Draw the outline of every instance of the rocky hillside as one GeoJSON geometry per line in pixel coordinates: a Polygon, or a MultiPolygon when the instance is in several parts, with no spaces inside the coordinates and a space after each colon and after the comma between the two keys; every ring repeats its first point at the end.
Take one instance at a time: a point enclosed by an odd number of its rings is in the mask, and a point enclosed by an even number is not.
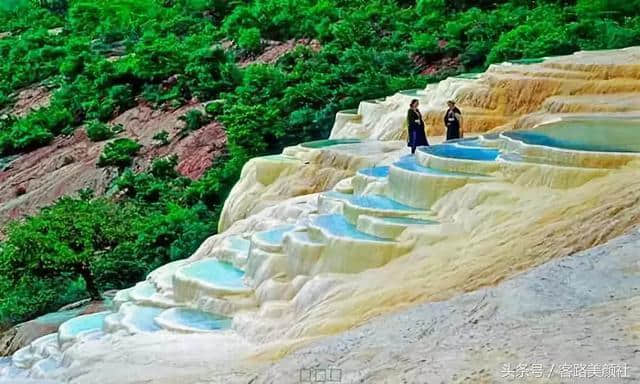
{"type": "MultiPolygon", "coordinates": [[[[0,174],[0,224],[12,219],[17,219],[26,214],[33,214],[40,208],[50,204],[62,196],[73,195],[79,190],[87,188],[101,195],[108,189],[117,174],[117,170],[113,168],[101,168],[97,166],[98,160],[107,142],[94,142],[89,139],[84,129],[77,129],[72,136],[56,138],[51,144],[22,155],[10,157],[4,164],[0,174]]],[[[179,119],[189,111],[201,106],[191,103],[177,109],[161,110],[152,109],[149,105],[143,103],[124,112],[109,122],[110,125],[122,124],[124,130],[117,136],[134,139],[143,146],[133,162],[132,168],[138,172],[148,170],[152,159],[176,154],[178,158],[177,170],[181,175],[197,180],[211,166],[213,159],[222,153],[226,147],[225,134],[221,124],[214,122],[206,125],[196,131],[182,137],[180,133],[185,124],[179,119]],[[157,133],[163,131],[168,133],[167,145],[161,145],[153,138],[157,133]]],[[[34,95],[29,92],[30,97],[23,93],[14,110],[16,114],[41,107],[46,97],[34,95]]]]}

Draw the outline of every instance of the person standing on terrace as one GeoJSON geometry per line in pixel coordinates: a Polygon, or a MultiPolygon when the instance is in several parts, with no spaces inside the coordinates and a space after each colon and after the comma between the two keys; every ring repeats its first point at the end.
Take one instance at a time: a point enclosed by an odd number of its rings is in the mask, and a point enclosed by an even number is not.
{"type": "Polygon", "coordinates": [[[446,141],[451,140],[463,138],[462,120],[461,111],[455,106],[455,102],[452,100],[447,101],[448,109],[445,114],[444,119],[446,130],[446,141]]]}
{"type": "Polygon", "coordinates": [[[410,104],[410,107],[407,114],[408,130],[408,144],[411,148],[411,154],[415,154],[416,147],[421,146],[429,146],[425,131],[425,125],[421,114],[418,109],[419,103],[419,99],[413,99],[410,104]]]}

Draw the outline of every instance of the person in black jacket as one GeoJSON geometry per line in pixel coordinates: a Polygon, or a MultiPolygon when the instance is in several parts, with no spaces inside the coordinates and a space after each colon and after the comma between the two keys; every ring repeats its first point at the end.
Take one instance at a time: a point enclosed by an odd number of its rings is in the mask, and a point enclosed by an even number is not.
{"type": "Polygon", "coordinates": [[[455,102],[452,100],[447,101],[448,109],[444,117],[444,123],[446,127],[446,141],[450,140],[459,139],[463,137],[462,124],[462,120],[461,111],[455,106],[455,102]]]}
{"type": "Polygon", "coordinates": [[[416,147],[421,146],[429,146],[425,131],[425,125],[421,114],[418,108],[419,104],[419,100],[413,99],[410,104],[410,107],[407,114],[408,130],[409,137],[408,140],[408,144],[411,148],[411,153],[415,154],[416,147]]]}

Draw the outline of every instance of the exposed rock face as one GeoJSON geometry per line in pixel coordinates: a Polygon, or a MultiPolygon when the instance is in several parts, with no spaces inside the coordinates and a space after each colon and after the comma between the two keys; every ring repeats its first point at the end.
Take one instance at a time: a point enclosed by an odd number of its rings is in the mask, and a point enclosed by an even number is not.
{"type": "Polygon", "coordinates": [[[276,61],[287,53],[292,51],[299,46],[307,46],[314,51],[318,51],[321,49],[320,42],[314,39],[292,39],[284,42],[276,41],[270,41],[266,42],[266,48],[257,57],[244,59],[237,64],[241,67],[245,67],[251,64],[260,63],[266,64],[275,63],[276,61]]]}
{"type": "Polygon", "coordinates": [[[37,86],[22,90],[17,96],[17,100],[13,107],[12,114],[18,117],[24,116],[30,112],[49,105],[51,97],[49,90],[45,87],[41,86],[37,86]]]}
{"type": "MultiPolygon", "coordinates": [[[[116,170],[109,168],[97,168],[96,163],[107,141],[101,142],[90,142],[83,129],[79,129],[70,137],[58,137],[51,144],[20,156],[12,161],[0,173],[0,222],[34,212],[40,207],[51,203],[61,196],[71,194],[82,188],[91,188],[98,194],[102,194],[116,174],[116,170]]],[[[133,168],[140,171],[146,168],[154,157],[177,154],[179,158],[178,171],[191,178],[199,178],[211,163],[212,159],[225,149],[226,138],[220,124],[212,123],[181,139],[177,136],[183,124],[178,118],[200,104],[192,104],[173,110],[154,110],[150,106],[142,104],[123,113],[110,123],[115,124],[122,124],[125,129],[118,137],[129,137],[138,141],[143,146],[133,168]],[[170,144],[163,147],[156,147],[157,142],[152,137],[163,129],[169,133],[170,144]]]]}
{"type": "Polygon", "coordinates": [[[179,119],[182,115],[195,108],[199,108],[199,104],[192,104],[173,110],[155,110],[145,104],[124,112],[113,120],[113,124],[122,124],[126,130],[123,136],[131,137],[144,146],[135,162],[134,169],[143,170],[148,166],[153,158],[165,156],[171,154],[177,154],[179,158],[178,167],[179,173],[194,179],[198,179],[211,164],[212,160],[226,148],[226,137],[221,124],[216,122],[211,123],[181,139],[179,134],[183,124],[179,119]],[[166,146],[158,147],[156,141],[152,137],[160,131],[168,131],[170,143],[166,146]]]}

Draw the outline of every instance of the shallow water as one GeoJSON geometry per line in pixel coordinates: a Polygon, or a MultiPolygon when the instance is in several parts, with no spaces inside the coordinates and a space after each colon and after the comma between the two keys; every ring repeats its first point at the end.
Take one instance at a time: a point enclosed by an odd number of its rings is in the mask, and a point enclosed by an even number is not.
{"type": "Polygon", "coordinates": [[[189,265],[183,268],[182,272],[189,277],[204,281],[214,285],[235,288],[244,288],[243,280],[244,272],[236,268],[231,264],[212,259],[205,259],[189,265]]]}
{"type": "Polygon", "coordinates": [[[104,318],[112,312],[101,312],[97,313],[76,317],[64,323],[60,327],[60,332],[70,336],[76,336],[81,333],[91,331],[97,331],[102,330],[104,323],[104,318]]]}
{"type": "Polygon", "coordinates": [[[335,145],[360,143],[362,141],[359,139],[326,139],[324,140],[319,140],[307,142],[300,144],[303,147],[310,148],[314,148],[314,149],[327,147],[335,145]]]}
{"type": "Polygon", "coordinates": [[[389,167],[387,166],[384,166],[380,167],[373,167],[363,168],[359,170],[358,169],[358,173],[371,177],[382,178],[387,177],[389,173],[389,167]]]}
{"type": "Polygon", "coordinates": [[[394,166],[408,171],[421,173],[426,174],[446,176],[446,175],[469,176],[486,176],[484,175],[477,174],[458,172],[441,170],[432,168],[425,167],[421,165],[416,162],[415,157],[411,156],[405,156],[395,163],[394,162],[394,166]]]}
{"type": "Polygon", "coordinates": [[[293,225],[287,225],[268,231],[260,232],[255,235],[258,240],[272,245],[277,245],[281,244],[284,236],[287,232],[291,231],[294,227],[293,225]]]}
{"type": "Polygon", "coordinates": [[[154,319],[164,311],[164,309],[155,307],[139,306],[132,305],[130,308],[127,308],[127,312],[123,320],[134,327],[136,331],[145,332],[155,332],[162,328],[155,323],[154,319]]]}
{"type": "Polygon", "coordinates": [[[321,215],[314,219],[313,223],[318,226],[321,227],[334,236],[340,236],[353,238],[362,240],[377,241],[383,241],[388,242],[388,240],[375,236],[374,236],[358,231],[355,226],[348,222],[344,216],[339,214],[331,214],[329,215],[321,215]]]}
{"type": "Polygon", "coordinates": [[[384,220],[388,222],[400,224],[415,225],[425,225],[438,224],[438,222],[433,220],[424,219],[420,219],[408,217],[383,217],[384,220]]]}
{"type": "Polygon", "coordinates": [[[223,316],[197,310],[186,308],[172,308],[162,313],[160,316],[163,320],[177,325],[181,325],[193,329],[203,331],[210,331],[230,328],[232,319],[228,317],[223,316]]]}
{"type": "Polygon", "coordinates": [[[606,120],[596,119],[594,120],[568,120],[542,125],[532,131],[515,131],[503,132],[504,136],[533,145],[539,145],[574,150],[610,152],[640,152],[640,120],[610,119],[606,120]]]}
{"type": "Polygon", "coordinates": [[[445,144],[441,145],[436,145],[419,149],[426,153],[441,157],[445,157],[458,159],[482,161],[494,161],[500,153],[500,151],[496,149],[483,148],[470,146],[461,146],[449,144],[445,144]]]}

